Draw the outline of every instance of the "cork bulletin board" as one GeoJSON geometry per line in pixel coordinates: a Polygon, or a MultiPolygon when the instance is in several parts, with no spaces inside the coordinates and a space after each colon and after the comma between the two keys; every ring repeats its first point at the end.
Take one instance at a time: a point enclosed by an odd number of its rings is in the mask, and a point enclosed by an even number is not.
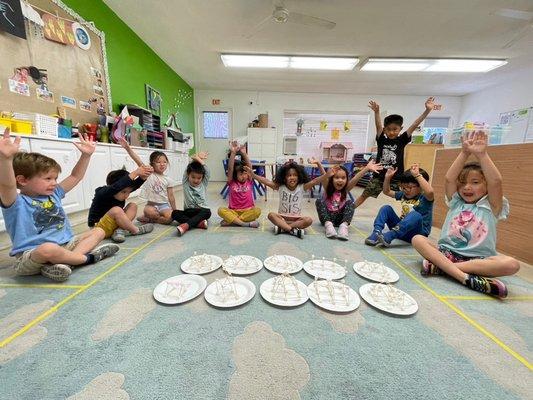
{"type": "Polygon", "coordinates": [[[31,112],[49,115],[57,113],[57,107],[61,105],[66,111],[67,117],[76,122],[96,122],[98,109],[109,112],[111,103],[105,45],[105,34],[83,19],[59,0],[31,0],[23,3],[31,5],[31,11],[36,12],[45,25],[24,18],[26,40],[0,30],[0,111],[17,112],[31,112]],[[47,76],[42,83],[36,83],[23,67],[37,67],[31,71],[42,70],[47,76]],[[77,30],[70,26],[75,23],[74,27],[82,27],[77,30]]]}

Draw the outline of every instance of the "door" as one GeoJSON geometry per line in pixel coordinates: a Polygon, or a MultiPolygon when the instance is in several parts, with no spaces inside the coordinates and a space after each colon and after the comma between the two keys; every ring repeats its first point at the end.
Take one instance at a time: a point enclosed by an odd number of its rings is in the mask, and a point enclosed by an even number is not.
{"type": "Polygon", "coordinates": [[[232,109],[218,109],[214,110],[206,109],[199,109],[197,126],[201,129],[198,130],[198,143],[197,150],[210,152],[206,164],[210,170],[211,176],[210,180],[224,182],[226,178],[223,167],[223,160],[227,157],[228,145],[233,136],[232,113],[232,109]]]}

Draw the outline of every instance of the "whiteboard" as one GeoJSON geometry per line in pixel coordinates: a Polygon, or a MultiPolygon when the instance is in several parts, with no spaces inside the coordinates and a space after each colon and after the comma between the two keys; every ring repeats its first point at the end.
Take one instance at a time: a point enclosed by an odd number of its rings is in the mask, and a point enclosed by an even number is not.
{"type": "Polygon", "coordinates": [[[500,125],[507,125],[511,127],[510,133],[503,138],[502,142],[506,144],[529,142],[533,142],[533,107],[501,113],[500,116],[500,125]]]}

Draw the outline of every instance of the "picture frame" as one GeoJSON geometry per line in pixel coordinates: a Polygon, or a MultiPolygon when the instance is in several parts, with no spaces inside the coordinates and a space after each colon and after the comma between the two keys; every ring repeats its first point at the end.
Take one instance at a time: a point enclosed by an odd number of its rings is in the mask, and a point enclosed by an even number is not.
{"type": "Polygon", "coordinates": [[[154,114],[161,117],[161,106],[162,100],[161,96],[160,91],[152,87],[149,84],[145,84],[146,97],[146,101],[147,109],[154,114]]]}

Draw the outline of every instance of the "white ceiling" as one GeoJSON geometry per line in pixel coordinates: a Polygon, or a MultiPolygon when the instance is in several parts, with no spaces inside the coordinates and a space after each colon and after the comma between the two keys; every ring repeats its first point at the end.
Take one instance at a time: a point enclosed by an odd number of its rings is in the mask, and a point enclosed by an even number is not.
{"type": "Polygon", "coordinates": [[[329,30],[291,23],[279,24],[271,22],[250,39],[244,38],[257,23],[272,13],[275,4],[270,0],[104,0],[107,5],[127,24],[172,68],[195,89],[216,89],[367,94],[462,95],[505,82],[524,69],[530,69],[533,80],[533,26],[524,38],[509,49],[501,49],[528,21],[497,16],[492,13],[502,8],[533,11],[533,0],[284,0],[287,10],[311,15],[336,22],[336,28],[329,30]],[[224,68],[219,55],[223,52],[231,52],[318,55],[353,55],[363,58],[372,56],[385,57],[419,57],[504,58],[510,60],[506,66],[487,73],[401,73],[379,72],[345,71],[320,72],[316,71],[233,69],[224,68]]]}

